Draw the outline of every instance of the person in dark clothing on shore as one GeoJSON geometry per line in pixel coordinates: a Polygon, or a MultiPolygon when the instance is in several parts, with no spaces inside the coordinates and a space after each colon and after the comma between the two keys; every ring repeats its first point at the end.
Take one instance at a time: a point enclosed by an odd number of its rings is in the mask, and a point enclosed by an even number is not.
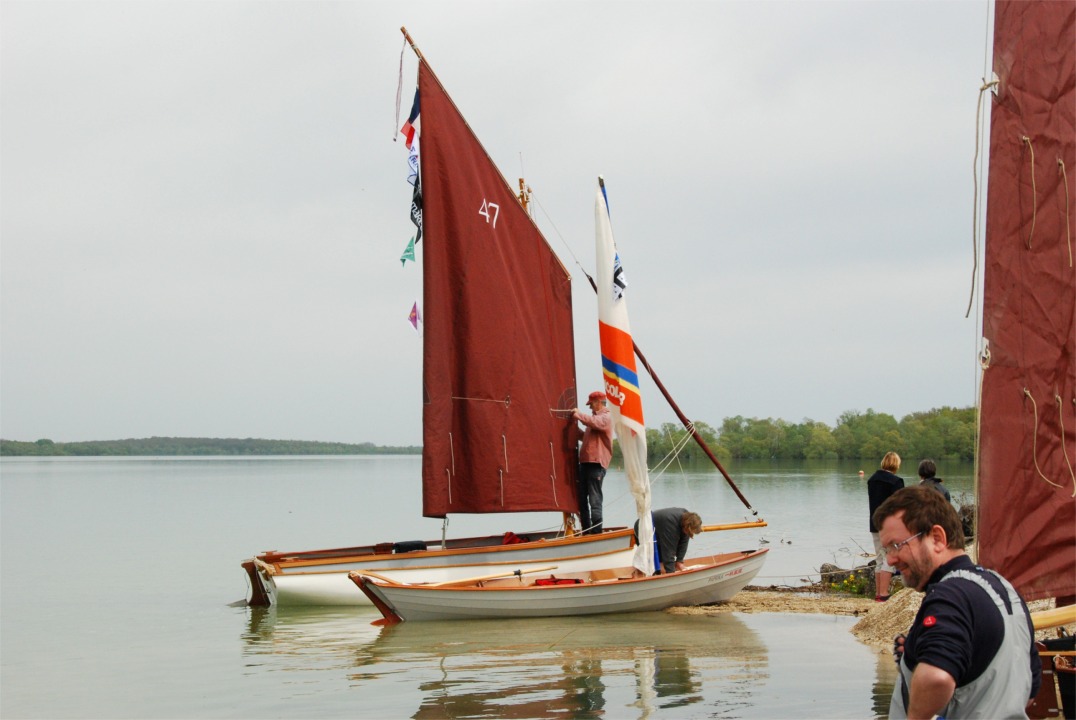
{"type": "Polygon", "coordinates": [[[888,497],[904,486],[904,480],[895,474],[901,464],[901,457],[896,452],[887,452],[882,460],[881,467],[867,481],[869,505],[869,529],[871,533],[876,554],[875,575],[876,595],[875,600],[881,602],[888,600],[894,568],[887,563],[885,553],[880,542],[879,533],[874,521],[874,513],[888,497]]]}
{"type": "MultiPolygon", "coordinates": [[[[660,561],[660,572],[669,573],[683,570],[689,541],[702,530],[701,516],[684,508],[674,508],[655,509],[652,513],[654,536],[657,542],[657,554],[660,561]]],[[[635,530],[638,534],[638,521],[636,521],[635,530]]]]}
{"type": "Polygon", "coordinates": [[[946,500],[951,502],[951,495],[947,487],[943,486],[943,479],[935,477],[937,469],[934,461],[930,459],[925,459],[920,462],[918,469],[918,474],[921,486],[931,487],[943,494],[946,500]]]}

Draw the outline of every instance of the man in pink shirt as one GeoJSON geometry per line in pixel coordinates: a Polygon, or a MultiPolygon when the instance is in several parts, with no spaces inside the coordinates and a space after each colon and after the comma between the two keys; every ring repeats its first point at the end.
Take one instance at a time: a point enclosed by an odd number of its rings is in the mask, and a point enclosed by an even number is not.
{"type": "Polygon", "coordinates": [[[602,483],[612,455],[613,427],[611,412],[606,408],[607,398],[603,392],[597,391],[590,393],[587,403],[591,410],[592,415],[585,415],[577,408],[573,410],[572,417],[584,426],[584,434],[579,456],[580,462],[578,480],[578,492],[581,526],[584,534],[594,534],[601,533],[603,520],[602,507],[603,500],[602,483]]]}

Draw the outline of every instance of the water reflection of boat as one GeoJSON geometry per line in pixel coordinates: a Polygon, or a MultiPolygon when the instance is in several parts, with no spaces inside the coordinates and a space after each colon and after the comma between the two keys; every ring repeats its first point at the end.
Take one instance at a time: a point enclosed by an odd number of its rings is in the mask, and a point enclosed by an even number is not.
{"type": "Polygon", "coordinates": [[[340,651],[350,660],[352,648],[357,644],[368,643],[377,638],[377,631],[369,632],[365,620],[377,617],[376,611],[370,607],[293,607],[275,606],[250,606],[247,626],[241,637],[246,655],[299,656],[320,655],[340,651]]]}
{"type": "Polygon", "coordinates": [[[640,718],[663,709],[689,708],[705,701],[707,685],[720,684],[722,707],[747,707],[769,672],[769,650],[758,633],[730,612],[714,616],[642,613],[615,616],[413,624],[377,628],[361,620],[377,615],[369,608],[318,608],[252,607],[242,638],[247,663],[263,669],[268,665],[292,680],[313,671],[334,671],[346,676],[349,685],[381,690],[388,684],[397,696],[387,705],[369,706],[370,714],[400,715],[401,695],[418,705],[412,717],[570,717],[631,714],[640,718]]]}
{"type": "Polygon", "coordinates": [[[389,664],[397,657],[412,663],[424,659],[443,669],[441,678],[421,684],[422,700],[414,718],[469,716],[519,718],[608,715],[624,711],[626,705],[635,706],[641,718],[661,709],[686,708],[702,701],[704,683],[721,677],[723,703],[733,706],[747,703],[759,677],[767,674],[768,650],[758,635],[732,614],[713,616],[640,613],[596,618],[506,620],[502,622],[469,621],[431,624],[403,624],[384,628],[374,645],[381,660],[389,664]]]}

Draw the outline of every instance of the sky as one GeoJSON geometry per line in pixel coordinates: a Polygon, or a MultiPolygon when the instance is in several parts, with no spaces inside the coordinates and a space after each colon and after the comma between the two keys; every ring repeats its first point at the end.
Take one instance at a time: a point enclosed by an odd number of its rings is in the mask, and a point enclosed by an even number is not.
{"type": "MultiPolygon", "coordinates": [[[[159,436],[265,438],[408,445],[421,443],[421,338],[406,317],[421,293],[421,270],[399,260],[411,234],[405,146],[397,140],[397,90],[405,117],[415,88],[416,59],[399,32],[404,25],[508,181],[524,177],[534,191],[536,221],[573,275],[579,393],[601,387],[595,298],[582,271],[594,272],[593,202],[598,174],[606,180],[616,241],[627,275],[633,337],[687,416],[716,426],[729,416],[835,423],[847,410],[905,415],[938,407],[975,405],[979,312],[973,293],[976,109],[989,52],[987,0],[732,2],[421,1],[417,2],[4,2],[0,3],[0,437],[63,442],[159,436]]],[[[677,421],[651,382],[643,378],[643,402],[649,426],[677,421]]]]}

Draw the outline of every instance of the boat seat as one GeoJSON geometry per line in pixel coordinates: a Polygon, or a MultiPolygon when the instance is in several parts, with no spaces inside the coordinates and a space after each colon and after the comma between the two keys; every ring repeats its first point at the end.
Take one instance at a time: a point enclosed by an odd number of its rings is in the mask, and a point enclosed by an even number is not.
{"type": "Polygon", "coordinates": [[[613,569],[598,569],[590,572],[590,582],[605,582],[619,579],[618,576],[617,571],[613,569]]]}

